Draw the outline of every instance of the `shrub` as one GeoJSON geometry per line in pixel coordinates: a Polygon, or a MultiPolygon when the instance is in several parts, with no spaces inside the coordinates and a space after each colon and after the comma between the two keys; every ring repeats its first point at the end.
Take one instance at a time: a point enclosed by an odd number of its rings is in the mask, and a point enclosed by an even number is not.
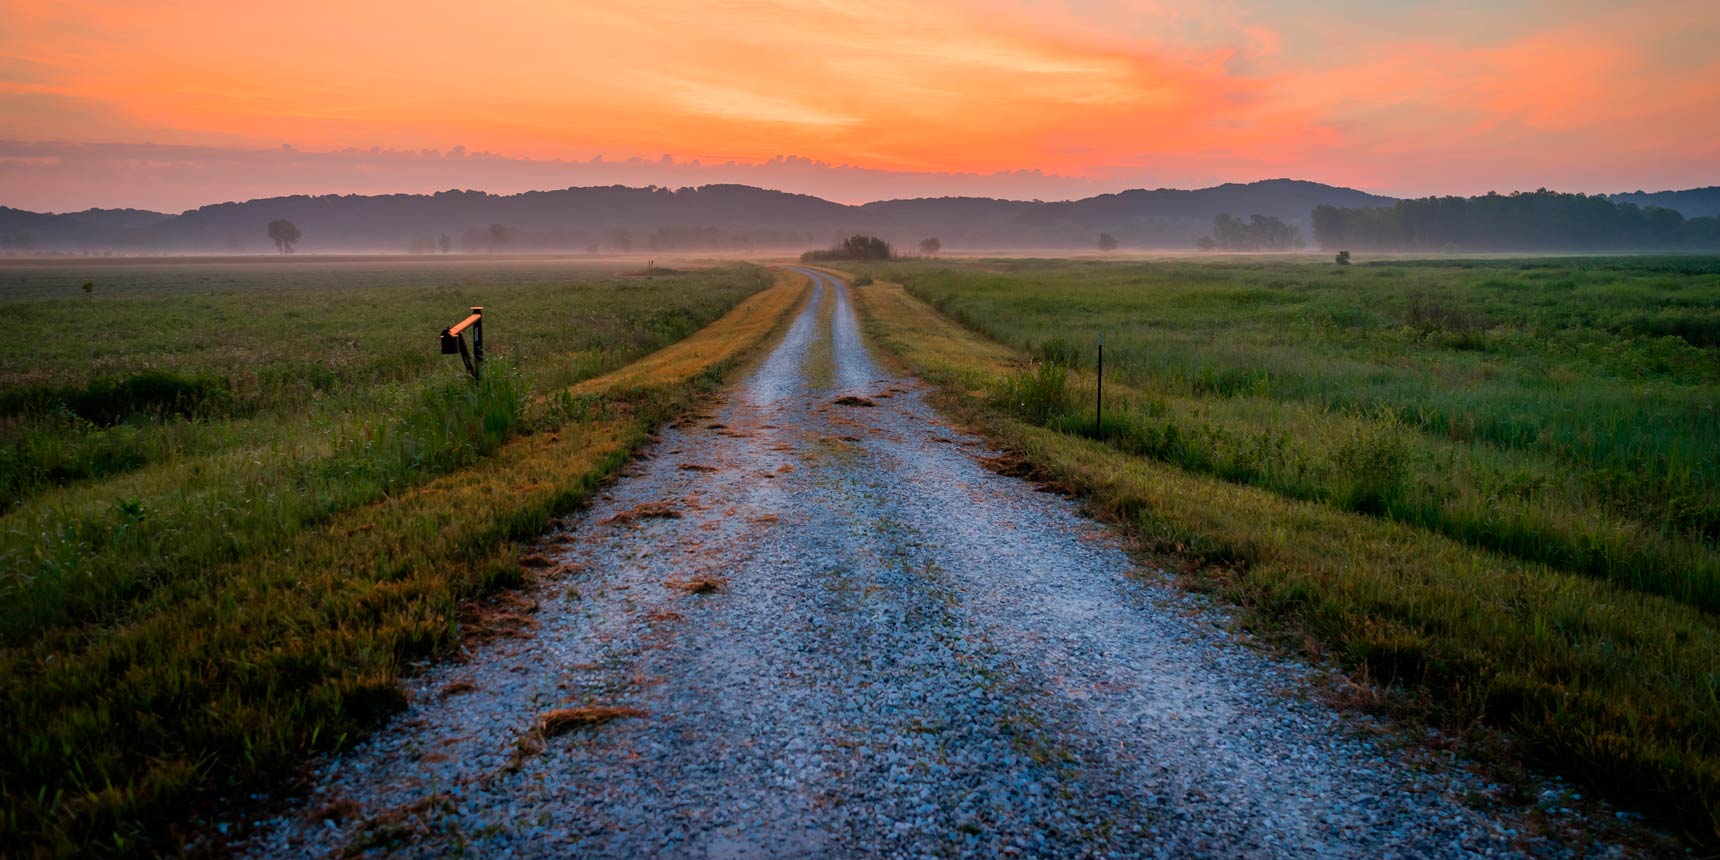
{"type": "Polygon", "coordinates": [[[803,253],[800,258],[804,262],[841,261],[883,261],[893,259],[893,250],[888,242],[875,236],[855,234],[825,250],[811,250],[803,253]]]}

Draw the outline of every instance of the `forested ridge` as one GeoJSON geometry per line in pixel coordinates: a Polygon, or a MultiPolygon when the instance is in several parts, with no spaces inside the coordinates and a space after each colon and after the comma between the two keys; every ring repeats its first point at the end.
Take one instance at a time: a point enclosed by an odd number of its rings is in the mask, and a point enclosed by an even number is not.
{"type": "Polygon", "coordinates": [[[1583,250],[1720,249],[1720,218],[1709,216],[1688,218],[1673,208],[1616,201],[1606,196],[1560,193],[1543,189],[1533,192],[1462,197],[1432,197],[1398,201],[1391,206],[1351,208],[1322,204],[1312,210],[1314,240],[1324,249],[1481,250],[1583,250]]]}

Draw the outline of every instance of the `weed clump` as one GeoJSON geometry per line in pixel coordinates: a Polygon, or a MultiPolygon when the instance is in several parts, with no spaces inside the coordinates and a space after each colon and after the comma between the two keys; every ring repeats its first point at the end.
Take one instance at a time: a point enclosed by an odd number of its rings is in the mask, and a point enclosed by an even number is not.
{"type": "Polygon", "coordinates": [[[1066,365],[1047,361],[1042,361],[1004,377],[999,385],[998,396],[1014,414],[1036,425],[1044,425],[1070,410],[1073,399],[1069,390],[1069,369],[1066,365]]]}
{"type": "Polygon", "coordinates": [[[1394,413],[1386,412],[1379,418],[1358,423],[1335,449],[1332,460],[1339,482],[1336,501],[1343,507],[1363,513],[1376,514],[1383,513],[1403,496],[1409,476],[1410,447],[1405,439],[1401,422],[1394,413]]]}
{"type": "Polygon", "coordinates": [[[1079,370],[1084,367],[1085,357],[1080,347],[1065,338],[1055,337],[1042,342],[1037,351],[1042,363],[1058,365],[1072,370],[1079,370]]]}

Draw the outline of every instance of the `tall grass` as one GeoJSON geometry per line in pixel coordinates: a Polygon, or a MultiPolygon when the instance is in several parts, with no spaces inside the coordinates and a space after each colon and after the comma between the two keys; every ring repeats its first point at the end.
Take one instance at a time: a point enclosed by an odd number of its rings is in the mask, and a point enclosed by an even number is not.
{"type": "MultiPolygon", "coordinates": [[[[1627,258],[1570,262],[1466,261],[1450,266],[1385,264],[1344,269],[1300,262],[1106,264],[1048,261],[986,261],[978,265],[894,263],[876,267],[943,312],[998,341],[1020,345],[1064,366],[1091,366],[1095,333],[1105,331],[1108,386],[1106,440],[1133,454],[1298,498],[1415,524],[1461,541],[1720,611],[1720,449],[1720,356],[1701,338],[1702,321],[1720,310],[1707,264],[1688,260],[1675,267],[1627,258]],[[1692,338],[1642,334],[1644,312],[1692,338]]],[[[1082,392],[1066,415],[1023,418],[1066,431],[1092,426],[1091,397],[1082,392]]]]}

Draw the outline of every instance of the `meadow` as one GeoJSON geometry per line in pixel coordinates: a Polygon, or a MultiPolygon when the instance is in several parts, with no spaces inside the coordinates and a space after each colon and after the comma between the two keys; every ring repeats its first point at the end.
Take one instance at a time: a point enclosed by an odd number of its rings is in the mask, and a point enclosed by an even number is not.
{"type": "Polygon", "coordinates": [[[577,504],[662,422],[714,385],[728,365],[773,328],[800,288],[748,264],[635,277],[564,261],[349,261],[8,264],[0,267],[0,301],[20,345],[0,371],[0,728],[9,740],[0,756],[1,823],[9,842],[39,851],[141,853],[169,850],[189,832],[164,828],[207,798],[278,775],[313,750],[334,748],[401,703],[397,678],[418,662],[450,654],[474,599],[529,577],[518,562],[523,546],[577,504]],[[484,305],[489,362],[478,385],[437,349],[436,332],[484,305]],[[647,372],[605,376],[722,318],[726,329],[684,356],[657,360],[647,372]]]}
{"type": "Polygon", "coordinates": [[[1245,608],[1251,625],[1371,679],[1460,735],[1477,726],[1509,727],[1531,760],[1677,812],[1701,833],[1720,822],[1720,625],[1720,312],[1720,259],[1663,257],[1434,260],[1335,265],[1329,258],[1222,257],[1142,262],[1043,260],[912,261],[851,267],[879,284],[858,290],[876,335],[927,377],[945,383],[947,402],[1027,459],[1042,476],[1076,488],[1165,559],[1245,608]],[[1096,422],[1095,366],[1100,332],[1104,339],[1104,422],[1096,422]]]}

